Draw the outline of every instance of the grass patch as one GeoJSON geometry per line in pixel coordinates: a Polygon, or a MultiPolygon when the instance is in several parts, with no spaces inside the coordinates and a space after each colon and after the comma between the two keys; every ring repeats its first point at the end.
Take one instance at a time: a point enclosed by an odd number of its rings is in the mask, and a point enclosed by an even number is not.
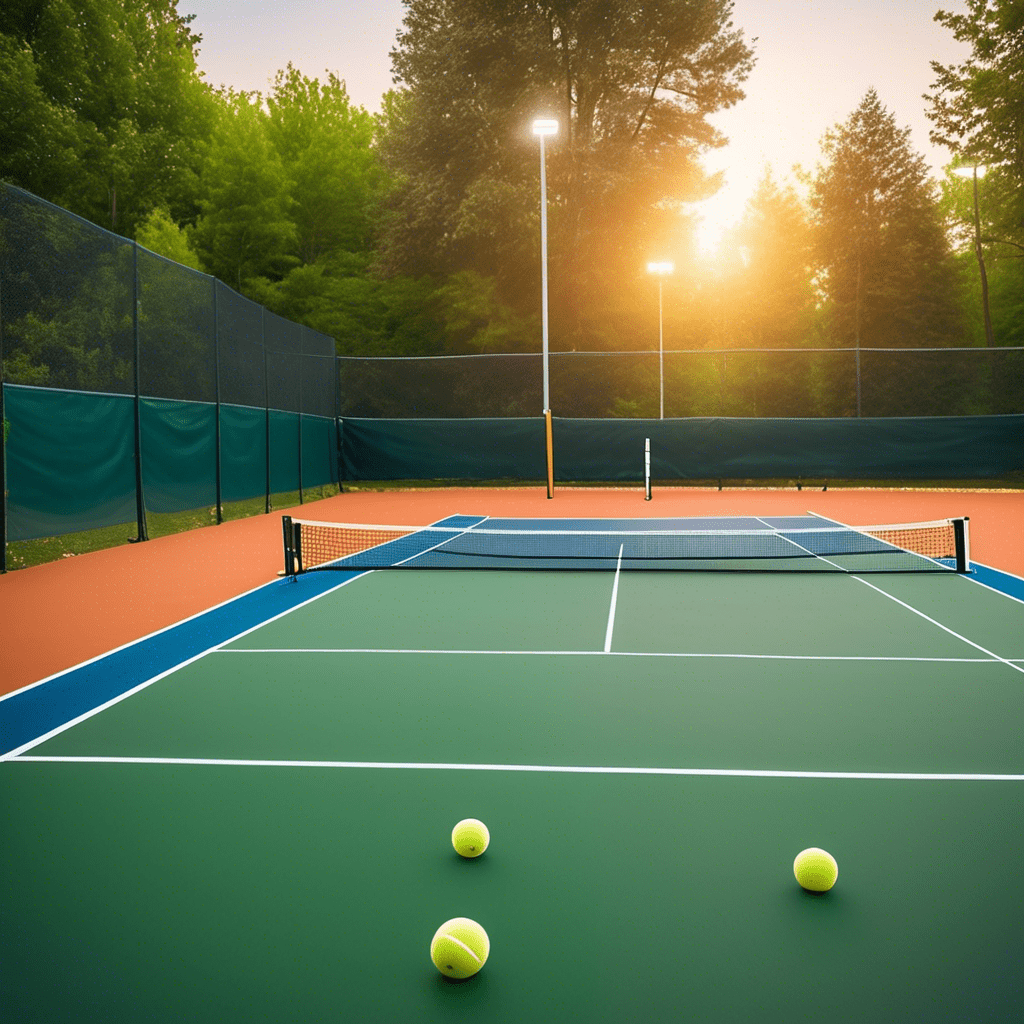
{"type": "MultiPolygon", "coordinates": [[[[996,478],[941,480],[880,480],[805,478],[737,479],[654,479],[651,487],[717,488],[794,489],[819,490],[823,489],[868,488],[892,490],[993,491],[1024,491],[1024,470],[996,478]]],[[[416,489],[472,488],[546,488],[546,480],[519,480],[509,479],[483,480],[438,479],[434,480],[400,480],[345,482],[345,492],[380,492],[416,489]]],[[[617,488],[625,490],[643,489],[643,481],[639,478],[635,481],[556,481],[555,488],[617,488]]]]}
{"type": "MultiPolygon", "coordinates": [[[[131,522],[96,529],[30,540],[9,542],[7,546],[7,570],[21,569],[94,551],[125,545],[137,538],[136,524],[131,522]]],[[[214,506],[172,513],[147,513],[147,534],[152,539],[217,524],[217,512],[214,506]]],[[[223,522],[232,521],[266,513],[266,497],[260,497],[222,505],[223,522]]],[[[271,512],[299,505],[299,491],[278,493],[271,496],[271,512]]],[[[303,489],[304,502],[316,501],[339,494],[337,484],[303,489]]]]}

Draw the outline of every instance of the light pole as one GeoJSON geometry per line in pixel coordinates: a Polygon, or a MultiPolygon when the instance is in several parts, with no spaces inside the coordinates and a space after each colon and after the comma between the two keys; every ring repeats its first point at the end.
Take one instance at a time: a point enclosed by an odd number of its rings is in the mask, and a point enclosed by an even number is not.
{"type": "Polygon", "coordinates": [[[987,274],[983,254],[981,237],[978,180],[986,174],[987,166],[975,164],[971,167],[954,168],[953,173],[961,177],[973,177],[973,188],[975,251],[978,264],[981,283],[984,325],[987,347],[994,347],[994,339],[989,306],[987,274]]]}
{"type": "Polygon", "coordinates": [[[538,136],[540,144],[541,226],[542,299],[543,398],[546,441],[547,467],[547,498],[553,498],[553,449],[551,415],[549,396],[549,349],[548,326],[548,271],[547,248],[547,213],[545,138],[557,134],[558,124],[557,120],[545,119],[535,119],[532,127],[533,133],[538,136]]]}
{"type": "Polygon", "coordinates": [[[670,262],[650,262],[647,268],[649,272],[658,275],[659,291],[659,371],[660,393],[660,409],[659,418],[664,420],[664,369],[663,356],[664,352],[663,339],[663,304],[662,287],[664,276],[674,271],[674,264],[670,262]]]}

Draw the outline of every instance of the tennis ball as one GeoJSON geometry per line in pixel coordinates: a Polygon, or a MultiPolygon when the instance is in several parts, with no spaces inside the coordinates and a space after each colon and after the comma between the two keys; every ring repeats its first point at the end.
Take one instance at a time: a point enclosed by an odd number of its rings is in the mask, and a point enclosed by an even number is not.
{"type": "Polygon", "coordinates": [[[464,979],[472,976],[480,970],[488,958],[490,946],[488,935],[481,925],[471,919],[459,917],[445,922],[436,932],[431,943],[430,952],[433,963],[442,974],[453,979],[464,979]]]}
{"type": "Polygon", "coordinates": [[[794,861],[794,874],[798,882],[804,889],[815,892],[824,892],[832,888],[838,877],[838,866],[834,856],[819,848],[808,848],[799,853],[794,861]]]}
{"type": "Polygon", "coordinates": [[[475,858],[484,852],[488,847],[490,839],[488,827],[482,822],[476,819],[468,818],[457,823],[452,832],[452,843],[455,850],[462,856],[468,858],[475,858]]]}

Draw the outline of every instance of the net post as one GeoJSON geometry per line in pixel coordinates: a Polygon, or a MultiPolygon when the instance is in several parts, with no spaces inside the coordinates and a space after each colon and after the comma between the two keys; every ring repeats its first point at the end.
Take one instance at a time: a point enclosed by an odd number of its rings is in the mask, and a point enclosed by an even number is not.
{"type": "Polygon", "coordinates": [[[646,437],[645,442],[645,500],[649,501],[652,499],[651,478],[651,467],[650,444],[650,439],[646,437]]]}
{"type": "Polygon", "coordinates": [[[546,446],[547,488],[547,499],[553,498],[554,484],[553,448],[552,416],[550,408],[544,411],[545,424],[546,446]]]}
{"type": "Polygon", "coordinates": [[[956,571],[961,574],[970,572],[969,528],[968,530],[969,516],[953,520],[956,554],[956,571]]]}
{"type": "Polygon", "coordinates": [[[302,572],[301,541],[301,527],[289,516],[282,516],[284,548],[285,573],[286,577],[293,577],[302,572]]]}

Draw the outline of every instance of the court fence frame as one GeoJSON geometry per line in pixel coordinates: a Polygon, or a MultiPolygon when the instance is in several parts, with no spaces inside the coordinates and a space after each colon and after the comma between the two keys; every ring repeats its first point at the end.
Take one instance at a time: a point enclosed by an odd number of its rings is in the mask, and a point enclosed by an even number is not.
{"type": "MultiPolygon", "coordinates": [[[[64,535],[94,528],[133,524],[136,541],[147,540],[151,514],[208,509],[211,522],[223,523],[225,502],[261,499],[270,513],[272,495],[322,486],[371,481],[544,481],[546,474],[541,353],[406,357],[340,357],[335,339],[272,313],[209,275],[184,267],[17,188],[0,183],[0,572],[8,569],[8,543],[64,535]]],[[[678,374],[677,413],[664,419],[643,418],[644,402],[658,394],[659,352],[551,352],[554,476],[558,482],[642,482],[645,442],[651,440],[651,473],[655,480],[828,479],[976,479],[1024,472],[1024,348],[667,350],[666,372],[678,374]],[[959,415],[859,415],[863,389],[868,409],[881,409],[905,388],[885,370],[893,358],[907,360],[921,378],[936,359],[947,359],[948,379],[924,383],[926,407],[959,415]],[[832,388],[850,408],[840,417],[814,413],[800,387],[814,376],[817,390],[832,388]],[[971,366],[967,377],[994,402],[979,415],[956,390],[956,365],[971,366]],[[618,373],[633,388],[620,415],[609,415],[618,373]],[[876,366],[874,381],[861,380],[864,361],[876,366]],[[788,396],[775,385],[790,373],[788,396]],[[856,387],[856,412],[845,393],[856,387]],[[824,373],[814,361],[834,361],[824,373]]]]}

